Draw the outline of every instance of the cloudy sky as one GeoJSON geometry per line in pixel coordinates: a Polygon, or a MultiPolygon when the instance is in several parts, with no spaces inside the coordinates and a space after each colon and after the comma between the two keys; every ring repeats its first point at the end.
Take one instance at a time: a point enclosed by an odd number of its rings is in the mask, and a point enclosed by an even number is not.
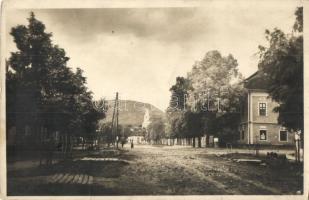
{"type": "MultiPolygon", "coordinates": [[[[114,97],[116,91],[120,92],[120,98],[140,101],[150,103],[163,110],[168,106],[170,95],[169,89],[177,76],[185,76],[196,60],[202,59],[206,52],[212,50],[218,50],[224,55],[231,53],[238,61],[240,72],[247,77],[256,71],[258,58],[257,53],[259,44],[265,44],[264,33],[266,29],[280,28],[286,32],[290,32],[294,21],[294,11],[298,4],[292,0],[284,3],[265,4],[269,1],[261,1],[265,3],[232,4],[214,5],[209,0],[209,5],[201,7],[147,8],[111,8],[89,9],[37,9],[33,10],[39,20],[44,21],[48,32],[53,32],[53,42],[66,50],[67,54],[70,58],[69,66],[73,68],[79,67],[83,69],[87,78],[89,90],[92,90],[96,99],[103,97],[110,99],[114,97]]],[[[26,19],[29,15],[29,10],[11,10],[6,13],[7,56],[16,49],[9,33],[10,28],[19,24],[27,24],[26,19]]]]}

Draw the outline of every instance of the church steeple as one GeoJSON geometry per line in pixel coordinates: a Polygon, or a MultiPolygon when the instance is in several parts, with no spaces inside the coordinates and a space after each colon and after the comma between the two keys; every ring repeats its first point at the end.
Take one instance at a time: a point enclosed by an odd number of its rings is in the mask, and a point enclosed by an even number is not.
{"type": "Polygon", "coordinates": [[[147,108],[145,108],[144,121],[143,119],[142,128],[148,129],[147,128],[150,123],[150,120],[149,109],[147,108]]]}

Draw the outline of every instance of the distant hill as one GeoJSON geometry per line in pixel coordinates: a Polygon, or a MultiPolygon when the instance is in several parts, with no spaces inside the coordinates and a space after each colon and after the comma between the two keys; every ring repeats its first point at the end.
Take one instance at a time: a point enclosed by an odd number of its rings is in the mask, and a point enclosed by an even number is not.
{"type": "MultiPolygon", "coordinates": [[[[141,126],[143,122],[145,113],[145,110],[148,109],[150,118],[165,118],[165,113],[151,104],[136,101],[128,100],[119,100],[119,124],[124,125],[126,125],[141,126]]],[[[113,109],[114,107],[114,100],[109,100],[108,102],[107,100],[108,106],[108,110],[106,116],[107,117],[99,122],[101,123],[112,122],[113,109]]]]}

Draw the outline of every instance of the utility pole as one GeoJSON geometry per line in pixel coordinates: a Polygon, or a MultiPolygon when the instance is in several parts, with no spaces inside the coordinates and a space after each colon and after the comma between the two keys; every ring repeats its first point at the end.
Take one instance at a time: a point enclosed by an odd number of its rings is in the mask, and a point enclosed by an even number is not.
{"type": "Polygon", "coordinates": [[[118,96],[118,92],[116,92],[116,96],[114,106],[112,120],[112,125],[111,129],[112,133],[112,141],[115,148],[116,144],[118,149],[118,129],[119,119],[118,121],[119,115],[119,107],[118,96]]]}
{"type": "Polygon", "coordinates": [[[209,93],[209,89],[207,89],[207,111],[210,111],[210,105],[209,98],[210,94],[209,93]]]}
{"type": "Polygon", "coordinates": [[[116,103],[117,101],[116,106],[117,104],[116,113],[116,141],[117,147],[118,149],[119,137],[118,130],[119,120],[118,122],[119,118],[119,106],[118,95],[118,91],[116,94],[116,103]]]}

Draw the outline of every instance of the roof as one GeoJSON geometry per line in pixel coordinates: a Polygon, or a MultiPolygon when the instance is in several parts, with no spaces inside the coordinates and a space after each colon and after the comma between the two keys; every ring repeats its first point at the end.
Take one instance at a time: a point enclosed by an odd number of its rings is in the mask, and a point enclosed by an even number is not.
{"type": "Polygon", "coordinates": [[[259,70],[253,74],[244,81],[244,87],[248,89],[268,90],[269,86],[269,81],[267,79],[266,75],[260,70],[259,70]]]}

